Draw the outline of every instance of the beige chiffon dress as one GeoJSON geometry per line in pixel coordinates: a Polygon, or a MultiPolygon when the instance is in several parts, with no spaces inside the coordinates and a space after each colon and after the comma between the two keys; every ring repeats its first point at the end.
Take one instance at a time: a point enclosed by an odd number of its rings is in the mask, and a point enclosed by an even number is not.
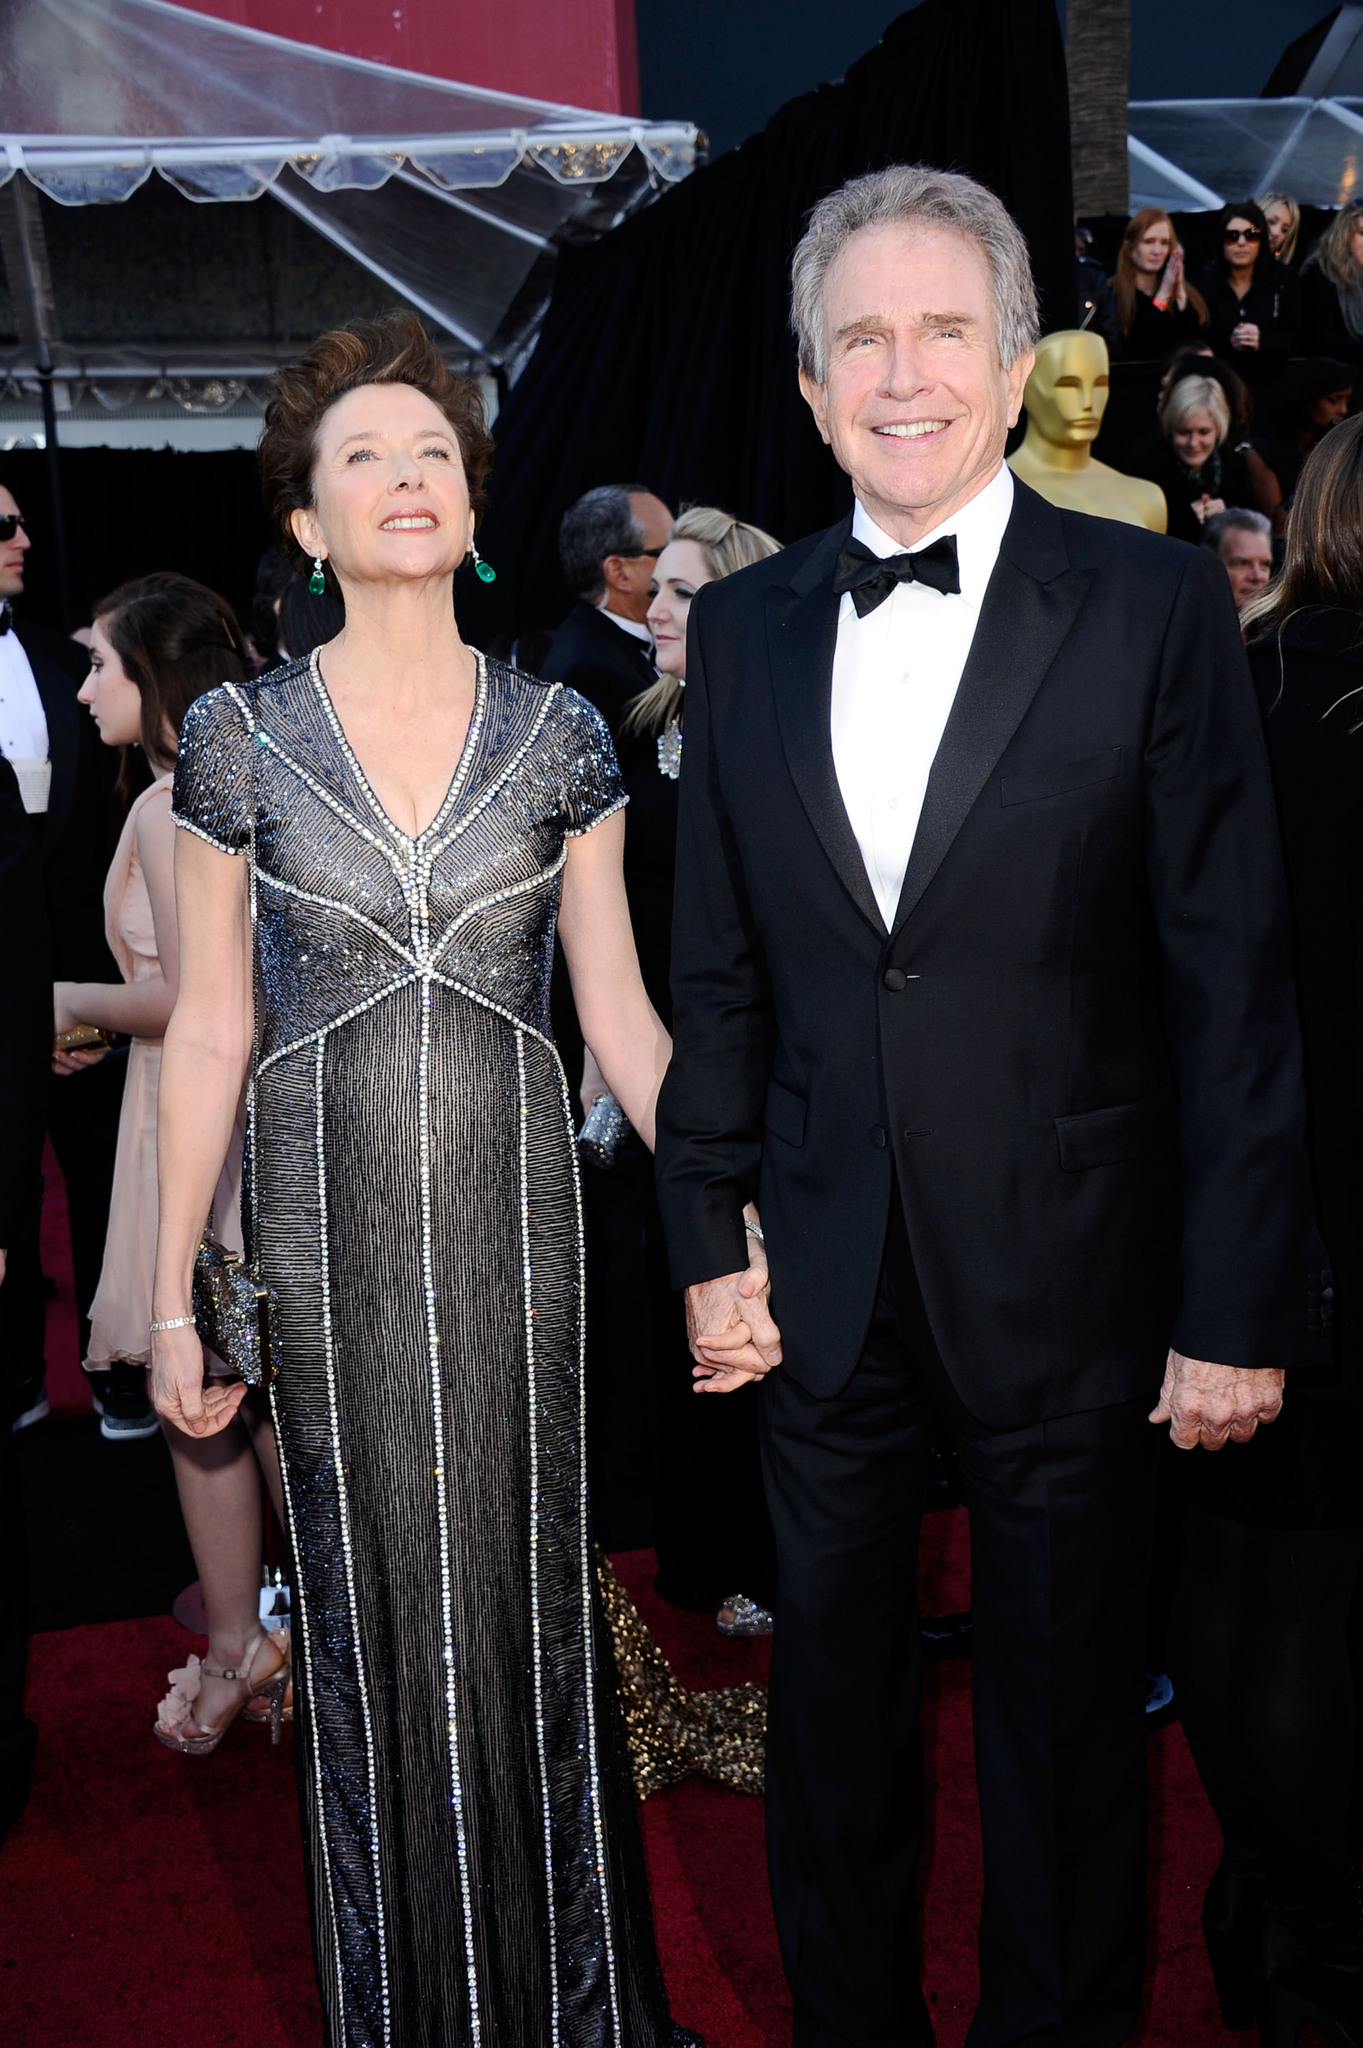
{"type": "MultiPolygon", "coordinates": [[[[163,1042],[134,1036],[129,1046],[103,1267],[91,1310],[91,1337],[85,1370],[99,1372],[118,1359],[145,1365],[149,1355],[149,1330],[158,1227],[157,1146],[157,1102],[163,1042]]],[[[172,774],[167,772],[140,794],[131,806],[107,877],[104,896],[107,941],[125,982],[135,984],[161,972],[151,902],[137,846],[137,827],[145,813],[152,828],[173,834],[170,818],[172,774]]],[[[215,1195],[213,1211],[216,1236],[230,1249],[240,1250],[240,1190],[242,1131],[237,1128],[215,1195]]]]}

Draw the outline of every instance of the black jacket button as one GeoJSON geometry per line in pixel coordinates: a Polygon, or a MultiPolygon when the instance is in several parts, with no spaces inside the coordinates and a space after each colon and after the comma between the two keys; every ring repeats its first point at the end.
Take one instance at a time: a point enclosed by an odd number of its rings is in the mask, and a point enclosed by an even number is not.
{"type": "Polygon", "coordinates": [[[887,1131],[878,1124],[871,1127],[869,1134],[870,1143],[877,1149],[884,1149],[888,1142],[887,1131]]]}
{"type": "Polygon", "coordinates": [[[907,985],[909,977],[903,970],[891,966],[883,974],[883,986],[888,990],[895,992],[902,991],[907,985]]]}

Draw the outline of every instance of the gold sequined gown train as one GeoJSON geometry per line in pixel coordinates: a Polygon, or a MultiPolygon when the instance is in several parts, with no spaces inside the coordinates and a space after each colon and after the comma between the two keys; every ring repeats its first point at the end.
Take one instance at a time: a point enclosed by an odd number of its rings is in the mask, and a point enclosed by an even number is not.
{"type": "Polygon", "coordinates": [[[587,1537],[581,1410],[582,1258],[572,1121],[546,1008],[565,846],[624,800],[605,725],[582,699],[479,657],[476,708],[448,794],[431,826],[412,839],[388,819],[346,743],[315,658],[201,698],[186,717],[175,784],[175,822],[252,864],[257,1020],[245,1195],[252,1243],[277,1298],[284,1361],[274,1395],[296,1565],[294,1612],[305,1836],[318,1972],[330,2048],[661,2048],[673,2039],[654,1949],[636,1817],[587,1537]]]}

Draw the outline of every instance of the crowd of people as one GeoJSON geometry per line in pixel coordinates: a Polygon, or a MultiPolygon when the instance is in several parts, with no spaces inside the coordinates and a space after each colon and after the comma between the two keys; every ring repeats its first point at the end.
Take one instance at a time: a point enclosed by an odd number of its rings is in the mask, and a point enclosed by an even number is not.
{"type": "Polygon", "coordinates": [[[1205,540],[1227,559],[1226,527],[1208,525],[1226,511],[1261,514],[1280,544],[1304,460],[1325,432],[1351,412],[1363,351],[1363,211],[1342,207],[1311,246],[1303,246],[1302,211],[1290,194],[1272,192],[1224,208],[1213,232],[1220,253],[1193,278],[1172,217],[1157,207],[1143,207],[1127,222],[1110,279],[1093,259],[1090,236],[1080,234],[1079,276],[1085,323],[1104,336],[1115,368],[1113,399],[1098,452],[1119,471],[1156,482],[1166,497],[1168,532],[1193,543],[1205,540]]]}
{"type": "MultiPolygon", "coordinates": [[[[851,519],[794,546],[714,506],[671,507],[644,482],[603,483],[568,507],[559,536],[569,615],[483,655],[461,638],[451,588],[476,543],[494,451],[477,393],[405,313],[328,333],[275,377],[259,457],[277,538],[247,611],[182,573],[150,572],[100,598],[79,641],[32,625],[22,605],[30,525],[0,476],[0,1245],[4,1484],[15,1434],[45,1419],[41,1151],[49,1137],[67,1186],[83,1361],[109,1445],[165,1432],[209,1636],[148,1719],[167,1749],[207,1756],[238,1721],[295,1722],[320,1990],[331,2048],[382,2040],[682,2044],[657,1967],[626,1749],[604,1643],[592,1545],[655,1548],[662,1596],[773,1645],[767,1784],[771,1891],[800,2043],[927,2045],[932,2028],[911,1964],[919,1842],[917,1529],[943,1459],[971,1513],[976,1751],[986,1867],[978,2038],[1118,2048],[1135,2023],[1142,1977],[1149,1546],[1158,1488],[1175,1500],[1167,1666],[1225,1847],[1202,1916],[1225,2020],[1286,2048],[1308,2018],[1345,2046],[1363,2041],[1356,1627],[1363,1562],[1363,1010],[1359,996],[1363,717],[1363,208],[1344,208],[1309,252],[1289,194],[1227,206],[1215,262],[1194,279],[1167,213],[1132,217],[1111,280],[1081,258],[1087,320],[1135,375],[1102,452],[1160,489],[1172,540],[1054,508],[1003,461],[1040,334],[1025,244],[1000,202],[965,177],[895,166],[822,200],[793,258],[801,390],[856,499],[851,519]],[[274,1378],[204,1348],[195,1278],[205,1231],[269,1289],[274,1378]],[[259,1618],[265,1506],[288,1534],[290,1616],[259,1618]]],[[[0,1827],[21,1811],[35,1735],[22,1716],[22,1600],[0,1573],[0,1827]]]]}

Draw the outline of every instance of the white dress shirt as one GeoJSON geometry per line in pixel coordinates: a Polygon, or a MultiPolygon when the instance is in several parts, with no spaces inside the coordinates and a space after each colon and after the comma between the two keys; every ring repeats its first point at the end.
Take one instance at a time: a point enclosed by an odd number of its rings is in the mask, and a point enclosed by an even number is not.
{"type": "Polygon", "coordinates": [[[16,773],[25,809],[31,813],[46,813],[50,783],[49,736],[42,701],[29,661],[13,627],[0,637],[0,752],[9,760],[16,773]]]}
{"type": "Polygon", "coordinates": [[[632,620],[609,609],[609,592],[605,592],[596,602],[596,607],[614,626],[642,643],[652,657],[654,644],[651,632],[646,624],[632,620]]]}
{"type": "MultiPolygon", "coordinates": [[[[984,595],[1013,505],[1012,472],[1005,465],[966,506],[914,544],[914,553],[946,533],[957,538],[961,593],[946,595],[918,582],[900,583],[877,608],[858,619],[850,592],[841,597],[832,679],[831,736],[834,764],[842,797],[887,929],[892,927],[929,777],[973,639],[984,595]]],[[[858,501],[851,534],[881,559],[907,550],[878,527],[858,501]]]]}

